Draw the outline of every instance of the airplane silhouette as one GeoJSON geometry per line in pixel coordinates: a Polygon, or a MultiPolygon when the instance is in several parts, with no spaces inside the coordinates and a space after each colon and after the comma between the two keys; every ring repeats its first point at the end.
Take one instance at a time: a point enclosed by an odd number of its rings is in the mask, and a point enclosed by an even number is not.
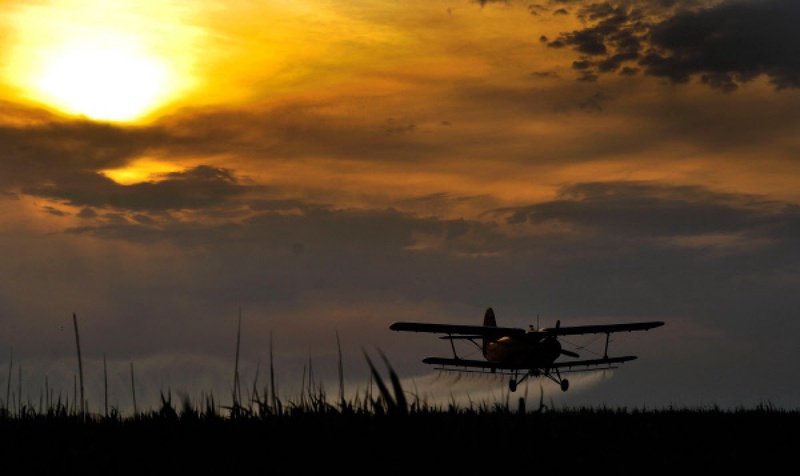
{"type": "Polygon", "coordinates": [[[486,372],[510,375],[509,388],[513,393],[519,384],[529,376],[545,376],[560,385],[562,391],[567,392],[570,382],[561,376],[561,372],[594,371],[615,368],[617,364],[637,359],[633,355],[608,357],[608,346],[611,333],[649,330],[664,325],[663,321],[654,321],[574,326],[561,326],[558,320],[554,328],[520,328],[498,327],[493,309],[489,307],[485,312],[483,325],[462,325],[414,322],[397,322],[390,325],[390,330],[444,334],[440,339],[450,340],[453,357],[428,357],[423,359],[424,363],[436,366],[437,370],[464,372],[486,372]],[[606,334],[605,350],[601,358],[577,360],[555,361],[562,356],[580,359],[577,353],[563,348],[558,338],[563,335],[606,334]],[[485,360],[462,359],[458,356],[454,342],[458,340],[470,342],[480,349],[485,360]]]}

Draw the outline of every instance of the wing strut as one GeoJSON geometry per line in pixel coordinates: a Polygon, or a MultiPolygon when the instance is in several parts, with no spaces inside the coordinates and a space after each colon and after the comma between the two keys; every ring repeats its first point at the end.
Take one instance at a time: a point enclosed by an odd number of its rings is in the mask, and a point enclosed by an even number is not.
{"type": "Polygon", "coordinates": [[[608,350],[610,337],[611,333],[609,332],[610,333],[606,333],[606,340],[604,354],[604,358],[608,358],[608,350]]]}
{"type": "Polygon", "coordinates": [[[452,350],[453,352],[454,358],[458,359],[459,358],[457,355],[455,347],[453,337],[452,339],[452,334],[448,334],[451,345],[452,350]]]}

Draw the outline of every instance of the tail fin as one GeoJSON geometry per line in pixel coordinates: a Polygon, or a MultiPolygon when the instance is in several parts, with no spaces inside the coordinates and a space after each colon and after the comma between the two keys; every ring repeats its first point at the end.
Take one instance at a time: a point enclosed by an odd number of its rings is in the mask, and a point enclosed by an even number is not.
{"type": "Polygon", "coordinates": [[[490,306],[485,312],[483,324],[484,326],[497,327],[495,316],[492,308],[490,306]]]}
{"type": "MultiPolygon", "coordinates": [[[[485,326],[493,327],[497,327],[496,321],[493,309],[490,306],[485,312],[483,324],[485,326]]],[[[482,344],[482,352],[485,358],[489,359],[489,345],[495,340],[488,338],[484,337],[482,344]]]]}

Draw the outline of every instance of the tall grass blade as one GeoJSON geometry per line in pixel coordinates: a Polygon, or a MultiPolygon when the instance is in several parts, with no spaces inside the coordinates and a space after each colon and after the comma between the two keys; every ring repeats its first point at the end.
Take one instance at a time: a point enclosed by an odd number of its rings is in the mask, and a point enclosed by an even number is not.
{"type": "Polygon", "coordinates": [[[270,345],[269,349],[270,361],[270,396],[272,404],[273,411],[279,414],[277,392],[275,386],[274,359],[273,361],[273,346],[272,331],[270,331],[270,345]]]}
{"type": "Polygon", "coordinates": [[[103,361],[104,383],[104,414],[105,418],[108,418],[108,379],[107,375],[106,356],[104,352],[103,357],[103,361]]]}
{"type": "Polygon", "coordinates": [[[379,348],[378,351],[387,367],[395,394],[395,398],[398,409],[401,413],[406,413],[407,409],[407,402],[405,397],[405,393],[403,389],[399,378],[382,351],[379,348]]]}
{"type": "Polygon", "coordinates": [[[12,381],[13,361],[13,348],[12,346],[10,353],[9,369],[8,374],[7,390],[6,397],[4,405],[4,409],[7,413],[12,407],[10,405],[11,385],[12,381]]]}
{"type": "Polygon", "coordinates": [[[23,401],[22,396],[22,369],[21,364],[18,368],[18,408],[17,415],[22,416],[23,401]]]}
{"type": "Polygon", "coordinates": [[[81,353],[79,334],[78,327],[77,318],[75,313],[73,313],[73,319],[76,342],[78,363],[79,368],[80,390],[80,407],[81,415],[84,421],[86,417],[85,413],[84,396],[84,388],[83,373],[81,353]]]}
{"type": "Polygon", "coordinates": [[[259,376],[260,372],[260,359],[256,362],[256,367],[251,393],[250,404],[250,408],[252,408],[254,402],[259,402],[259,396],[257,386],[259,376]]]}
{"type": "Polygon", "coordinates": [[[239,372],[238,368],[239,364],[240,347],[241,325],[242,314],[240,305],[239,310],[239,314],[237,331],[237,335],[235,359],[235,367],[233,387],[233,405],[234,412],[238,413],[240,401],[240,393],[239,372]]]}
{"type": "Polygon", "coordinates": [[[388,388],[384,383],[379,374],[365,350],[363,352],[367,361],[376,384],[378,387],[382,397],[386,404],[388,413],[395,413],[397,409],[397,405],[388,388]]]}
{"type": "Polygon", "coordinates": [[[344,392],[344,382],[343,371],[342,354],[340,340],[338,331],[337,329],[336,334],[338,354],[338,367],[339,389],[339,394],[340,410],[344,411],[346,407],[344,392]]]}
{"type": "Polygon", "coordinates": [[[134,365],[131,361],[130,365],[131,387],[132,391],[133,409],[133,414],[135,418],[138,414],[135,386],[134,371],[134,365]]]}

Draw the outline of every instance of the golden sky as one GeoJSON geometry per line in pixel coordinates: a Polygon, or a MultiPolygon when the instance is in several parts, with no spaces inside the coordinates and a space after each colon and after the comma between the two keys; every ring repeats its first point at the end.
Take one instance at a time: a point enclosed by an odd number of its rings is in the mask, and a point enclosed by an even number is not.
{"type": "MultiPolygon", "coordinates": [[[[311,344],[301,339],[330,339],[333,327],[353,332],[353,342],[381,341],[411,373],[423,355],[384,332],[394,320],[479,321],[486,306],[493,305],[501,320],[524,326],[537,311],[554,318],[621,320],[644,317],[668,321],[662,334],[685,341],[690,355],[704,357],[699,335],[725,336],[733,341],[712,344],[741,351],[753,311],[769,307],[772,326],[787,326],[800,280],[798,206],[800,199],[799,7],[791,0],[592,1],[330,0],[191,2],[190,1],[68,1],[50,2],[0,1],[0,243],[10,261],[1,273],[0,312],[10,317],[0,328],[0,349],[52,345],[60,339],[46,330],[75,310],[91,319],[99,342],[120,329],[120,361],[132,355],[155,362],[171,351],[223,360],[227,347],[206,340],[229,329],[219,318],[244,303],[259,322],[249,336],[261,351],[270,330],[287,326],[303,360],[311,344]],[[152,340],[139,336],[155,325],[162,337],[152,340]],[[189,315],[194,316],[196,334],[184,335],[189,315]],[[28,324],[41,330],[17,337],[28,324]]],[[[800,403],[800,390],[793,386],[777,397],[800,403]]],[[[705,396],[700,388],[687,399],[726,398],[727,394],[705,396]]],[[[353,366],[364,364],[357,350],[353,366]]]]}

